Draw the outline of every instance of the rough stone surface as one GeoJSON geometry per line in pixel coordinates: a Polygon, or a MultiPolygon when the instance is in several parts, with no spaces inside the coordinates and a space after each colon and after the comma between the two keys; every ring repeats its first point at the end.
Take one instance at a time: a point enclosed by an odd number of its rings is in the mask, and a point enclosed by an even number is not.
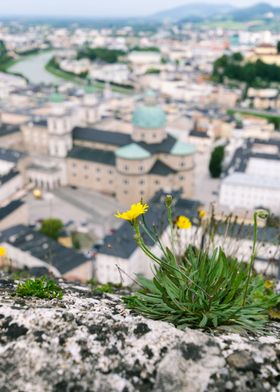
{"type": "Polygon", "coordinates": [[[0,285],[0,392],[144,392],[148,391],[161,392],[208,392],[229,391],[280,392],[280,324],[271,324],[267,336],[241,336],[233,333],[211,334],[189,329],[182,331],[167,323],[149,320],[134,314],[125,309],[119,296],[115,295],[93,295],[89,288],[73,284],[61,283],[65,292],[63,299],[50,301],[31,298],[19,298],[14,295],[14,282],[2,279],[0,285]]]}

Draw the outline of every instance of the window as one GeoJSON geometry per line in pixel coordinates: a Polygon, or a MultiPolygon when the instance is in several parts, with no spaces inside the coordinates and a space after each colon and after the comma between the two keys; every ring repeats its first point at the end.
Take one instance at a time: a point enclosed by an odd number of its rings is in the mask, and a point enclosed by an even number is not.
{"type": "Polygon", "coordinates": [[[144,191],[140,191],[140,194],[143,195],[144,195],[144,191]]]}
{"type": "Polygon", "coordinates": [[[125,179],[123,182],[125,184],[129,184],[129,181],[125,179]]]}
{"type": "Polygon", "coordinates": [[[143,171],[144,169],[143,165],[142,167],[141,165],[139,168],[139,171],[143,171]]]}
{"type": "Polygon", "coordinates": [[[144,180],[140,180],[139,183],[141,185],[142,185],[146,182],[144,180]]]}
{"type": "Polygon", "coordinates": [[[84,169],[87,170],[88,168],[88,166],[86,165],[84,165],[84,169]]]}
{"type": "Polygon", "coordinates": [[[96,172],[100,172],[100,168],[97,167],[96,170],[96,172]]]}
{"type": "Polygon", "coordinates": [[[72,167],[76,167],[77,166],[76,163],[72,163],[72,167]]]}
{"type": "Polygon", "coordinates": [[[100,178],[96,178],[96,181],[99,182],[100,182],[100,178]]]}
{"type": "Polygon", "coordinates": [[[183,160],[180,165],[182,166],[180,167],[184,167],[185,166],[185,162],[183,160]]]}
{"type": "Polygon", "coordinates": [[[155,180],[154,184],[155,183],[157,185],[160,183],[159,180],[155,180]]]}
{"type": "Polygon", "coordinates": [[[126,190],[125,189],[124,194],[128,194],[128,191],[126,190]]]}
{"type": "Polygon", "coordinates": [[[128,171],[128,166],[126,164],[124,167],[125,172],[126,171],[128,171]]]}
{"type": "Polygon", "coordinates": [[[108,171],[108,174],[112,174],[113,172],[110,168],[108,171]]]}
{"type": "Polygon", "coordinates": [[[180,176],[179,178],[180,180],[184,180],[186,178],[184,176],[180,176]]]}
{"type": "Polygon", "coordinates": [[[88,175],[85,175],[84,178],[87,179],[88,179],[88,175]]]}

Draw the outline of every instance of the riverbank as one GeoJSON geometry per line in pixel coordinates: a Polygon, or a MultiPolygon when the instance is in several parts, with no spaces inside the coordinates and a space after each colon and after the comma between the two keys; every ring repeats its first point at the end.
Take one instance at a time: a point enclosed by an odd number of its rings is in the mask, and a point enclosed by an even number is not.
{"type": "MultiPolygon", "coordinates": [[[[70,72],[65,71],[60,68],[53,58],[52,57],[46,65],[45,64],[45,69],[50,73],[65,80],[75,83],[75,84],[86,85],[86,77],[83,78],[70,72]]],[[[116,92],[121,94],[128,95],[132,93],[134,89],[114,85],[110,83],[110,86],[113,92],[116,92]]],[[[97,81],[93,81],[92,84],[95,88],[99,90],[103,90],[106,86],[106,82],[97,81]]]]}

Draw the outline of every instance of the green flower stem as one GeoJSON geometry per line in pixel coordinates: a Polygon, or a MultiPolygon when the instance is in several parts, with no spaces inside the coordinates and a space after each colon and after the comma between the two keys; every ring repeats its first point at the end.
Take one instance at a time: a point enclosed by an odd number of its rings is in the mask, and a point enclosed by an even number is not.
{"type": "MultiPolygon", "coordinates": [[[[135,238],[136,242],[138,245],[147,256],[161,266],[165,266],[172,269],[176,272],[178,272],[187,279],[190,283],[194,285],[203,292],[209,298],[209,294],[201,287],[193,281],[190,277],[183,273],[184,272],[166,262],[156,257],[150,250],[146,245],[141,235],[139,224],[138,220],[136,220],[132,222],[132,225],[135,231],[135,238]]],[[[183,281],[184,283],[184,279],[180,279],[183,281]]]]}
{"type": "Polygon", "coordinates": [[[250,280],[253,267],[256,256],[256,252],[257,234],[257,217],[258,215],[256,211],[254,214],[254,223],[253,242],[253,247],[252,251],[248,268],[247,278],[245,286],[243,301],[242,306],[244,307],[247,297],[248,288],[250,280]]]}
{"type": "Polygon", "coordinates": [[[147,226],[144,216],[142,216],[142,226],[147,235],[155,242],[153,243],[158,243],[159,246],[161,250],[166,257],[168,256],[164,247],[161,241],[157,232],[151,232],[147,226]]]}
{"type": "Polygon", "coordinates": [[[175,239],[174,234],[173,220],[172,211],[172,204],[168,205],[167,206],[168,216],[168,220],[170,228],[171,238],[171,245],[172,251],[175,257],[176,252],[175,250],[174,239],[175,239]]]}
{"type": "Polygon", "coordinates": [[[139,246],[147,256],[153,260],[158,263],[161,263],[161,260],[154,255],[146,245],[144,242],[140,232],[139,223],[136,219],[133,223],[133,227],[135,231],[136,237],[136,241],[139,246]]]}

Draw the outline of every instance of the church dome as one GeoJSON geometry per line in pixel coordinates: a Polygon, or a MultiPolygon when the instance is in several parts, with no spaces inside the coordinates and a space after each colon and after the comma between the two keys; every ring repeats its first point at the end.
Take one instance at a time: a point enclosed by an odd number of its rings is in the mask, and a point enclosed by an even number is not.
{"type": "Polygon", "coordinates": [[[92,84],[88,84],[90,85],[86,85],[84,89],[86,95],[87,94],[95,94],[97,92],[97,88],[92,84]]]}
{"type": "Polygon", "coordinates": [[[155,129],[164,128],[166,125],[166,117],[165,113],[161,107],[157,104],[156,99],[156,94],[150,90],[145,93],[145,102],[141,105],[136,108],[133,114],[133,124],[135,127],[147,129],[155,129]]]}
{"type": "Polygon", "coordinates": [[[49,99],[51,103],[63,103],[65,99],[65,96],[64,95],[57,92],[56,92],[52,94],[51,94],[49,99]]]}
{"type": "Polygon", "coordinates": [[[123,159],[130,160],[142,160],[150,157],[151,155],[150,153],[136,143],[132,143],[130,144],[120,148],[116,151],[116,156],[123,159]]]}

